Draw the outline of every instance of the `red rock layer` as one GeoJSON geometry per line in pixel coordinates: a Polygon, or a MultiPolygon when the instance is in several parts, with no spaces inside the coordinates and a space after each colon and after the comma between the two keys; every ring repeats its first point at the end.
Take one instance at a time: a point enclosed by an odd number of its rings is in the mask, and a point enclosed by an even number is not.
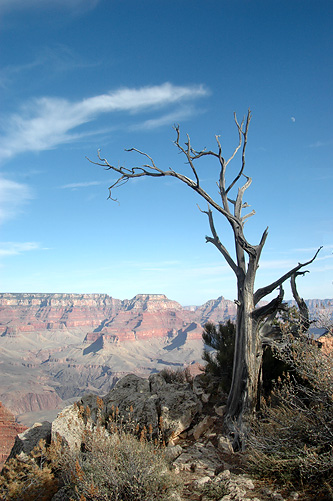
{"type": "Polygon", "coordinates": [[[28,428],[24,426],[17,423],[13,414],[5,407],[4,407],[0,401],[0,470],[2,469],[3,465],[9,454],[11,450],[15,440],[16,435],[22,432],[28,428]]]}
{"type": "Polygon", "coordinates": [[[120,306],[121,301],[104,294],[20,294],[2,293],[0,296],[0,335],[4,335],[14,337],[18,336],[22,332],[26,333],[44,330],[57,330],[65,328],[84,327],[86,326],[92,328],[100,325],[105,319],[113,316],[120,306]]]}

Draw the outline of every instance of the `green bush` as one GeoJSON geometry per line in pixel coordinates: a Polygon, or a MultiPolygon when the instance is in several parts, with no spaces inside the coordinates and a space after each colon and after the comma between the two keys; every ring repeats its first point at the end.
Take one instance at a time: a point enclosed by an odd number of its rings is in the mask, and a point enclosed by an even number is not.
{"type": "Polygon", "coordinates": [[[206,361],[205,372],[207,375],[211,375],[218,378],[221,387],[224,392],[228,393],[230,389],[232,378],[233,364],[234,348],[236,328],[234,324],[229,319],[226,324],[219,323],[217,327],[211,322],[205,323],[204,330],[202,337],[205,344],[214,350],[213,352],[206,349],[205,347],[203,354],[203,360],[206,361]]]}

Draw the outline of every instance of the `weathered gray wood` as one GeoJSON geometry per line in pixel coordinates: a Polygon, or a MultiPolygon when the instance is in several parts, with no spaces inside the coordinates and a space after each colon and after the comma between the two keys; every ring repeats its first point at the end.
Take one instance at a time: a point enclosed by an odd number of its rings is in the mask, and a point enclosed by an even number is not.
{"type": "Polygon", "coordinates": [[[304,311],[304,306],[297,293],[295,279],[300,270],[314,261],[320,249],[316,252],[313,258],[304,263],[300,263],[275,281],[255,292],[254,285],[260,258],[268,233],[268,227],[264,231],[258,245],[252,245],[244,236],[244,224],[249,217],[255,214],[254,210],[243,215],[242,211],[250,206],[243,202],[244,195],[253,180],[244,174],[245,164],[245,157],[251,114],[250,109],[240,125],[235,114],[234,118],[238,133],[238,143],[229,159],[224,160],[219,136],[215,136],[217,144],[217,152],[202,150],[198,151],[193,148],[188,135],[184,147],[180,143],[180,126],[175,126],[176,135],[175,146],[185,156],[194,179],[171,169],[164,171],[157,166],[151,156],[135,148],[126,151],[136,152],[148,160],[143,166],[130,168],[112,165],[98,153],[99,162],[91,162],[118,173],[118,179],[109,188],[109,198],[113,199],[111,194],[115,188],[122,185],[131,179],[144,176],[156,177],[171,176],[176,178],[193,190],[208,203],[208,210],[202,212],[207,215],[212,236],[206,236],[206,241],[213,244],[222,255],[236,276],[238,293],[235,301],[237,308],[235,350],[232,383],[227,405],[226,424],[230,432],[234,437],[234,447],[244,447],[246,435],[246,423],[248,416],[254,412],[258,397],[258,389],[264,344],[268,343],[270,332],[276,333],[276,329],[271,326],[275,316],[282,307],[283,292],[282,285],[286,280],[291,279],[296,302],[304,311]],[[207,156],[216,158],[219,166],[218,181],[218,190],[221,200],[217,202],[202,188],[195,164],[197,160],[207,156]],[[221,242],[215,229],[212,208],[227,219],[232,229],[235,246],[235,259],[232,258],[229,252],[221,242]],[[241,149],[241,166],[227,187],[226,183],[226,168],[241,149]],[[278,296],[267,305],[261,308],[256,308],[258,302],[277,288],[281,289],[278,296]],[[246,183],[241,184],[234,199],[230,198],[230,193],[243,176],[246,183]]]}

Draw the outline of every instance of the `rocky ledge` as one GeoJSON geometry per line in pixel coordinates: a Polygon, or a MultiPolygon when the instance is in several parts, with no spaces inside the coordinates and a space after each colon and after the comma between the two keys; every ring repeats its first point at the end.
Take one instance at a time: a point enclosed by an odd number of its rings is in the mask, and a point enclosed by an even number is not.
{"type": "MultiPolygon", "coordinates": [[[[167,382],[160,374],[151,375],[148,380],[131,374],[121,379],[114,388],[104,397],[86,396],[75,404],[64,409],[53,422],[38,423],[18,436],[9,458],[17,457],[21,461],[25,461],[27,456],[42,438],[48,443],[60,436],[72,450],[80,450],[86,429],[91,429],[98,423],[107,422],[109,418],[115,419],[115,413],[121,421],[123,426],[134,421],[141,427],[150,425],[152,435],[162,435],[166,443],[165,455],[180,478],[184,487],[181,495],[176,494],[173,501],[209,501],[210,496],[205,496],[205,492],[221,492],[220,501],[257,501],[270,500],[283,501],[284,497],[278,492],[272,490],[252,479],[241,470],[240,453],[234,453],[230,441],[222,433],[224,405],[222,401],[216,402],[213,395],[208,394],[201,376],[196,377],[192,383],[167,382]]],[[[64,499],[58,493],[53,496],[53,501],[64,499]]],[[[294,493],[289,499],[298,499],[298,494],[294,493]]]]}

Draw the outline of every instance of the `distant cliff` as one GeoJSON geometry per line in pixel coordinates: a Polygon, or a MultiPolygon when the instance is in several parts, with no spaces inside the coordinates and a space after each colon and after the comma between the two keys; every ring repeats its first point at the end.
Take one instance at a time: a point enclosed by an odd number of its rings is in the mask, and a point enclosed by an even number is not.
{"type": "Polygon", "coordinates": [[[46,329],[58,329],[76,327],[94,327],[100,325],[104,319],[112,317],[118,310],[121,306],[122,302],[105,294],[49,294],[7,293],[2,293],[0,296],[0,335],[4,334],[13,336],[19,332],[28,332],[46,329]]]}
{"type": "Polygon", "coordinates": [[[17,434],[22,432],[28,428],[17,423],[13,414],[0,402],[0,472],[2,467],[12,448],[17,434]]]}
{"type": "MultiPolygon", "coordinates": [[[[129,300],[119,300],[105,294],[80,294],[0,293],[0,335],[14,336],[22,332],[29,332],[45,330],[57,330],[66,328],[85,327],[93,328],[97,332],[107,326],[113,330],[118,329],[120,323],[142,314],[146,315],[148,313],[171,317],[176,315],[185,322],[196,322],[202,325],[209,320],[217,322],[236,317],[236,307],[234,302],[220,297],[216,300],[209,301],[202,306],[185,309],[178,303],[169,299],[164,294],[139,294],[129,300]]],[[[156,329],[160,328],[158,319],[154,319],[156,329]]]]}
{"type": "MultiPolygon", "coordinates": [[[[29,415],[60,408],[64,400],[92,392],[100,394],[108,392],[119,378],[130,372],[145,376],[167,367],[197,367],[201,364],[203,347],[202,334],[204,324],[208,321],[216,323],[236,318],[236,307],[234,302],[221,297],[211,300],[200,306],[182,307],[178,302],[168,299],[164,294],[139,294],[129,300],[119,300],[105,294],[56,294],[0,293],[0,401],[24,422],[30,425],[29,415]]],[[[310,311],[317,316],[331,317],[333,300],[309,300],[310,311]]]]}

